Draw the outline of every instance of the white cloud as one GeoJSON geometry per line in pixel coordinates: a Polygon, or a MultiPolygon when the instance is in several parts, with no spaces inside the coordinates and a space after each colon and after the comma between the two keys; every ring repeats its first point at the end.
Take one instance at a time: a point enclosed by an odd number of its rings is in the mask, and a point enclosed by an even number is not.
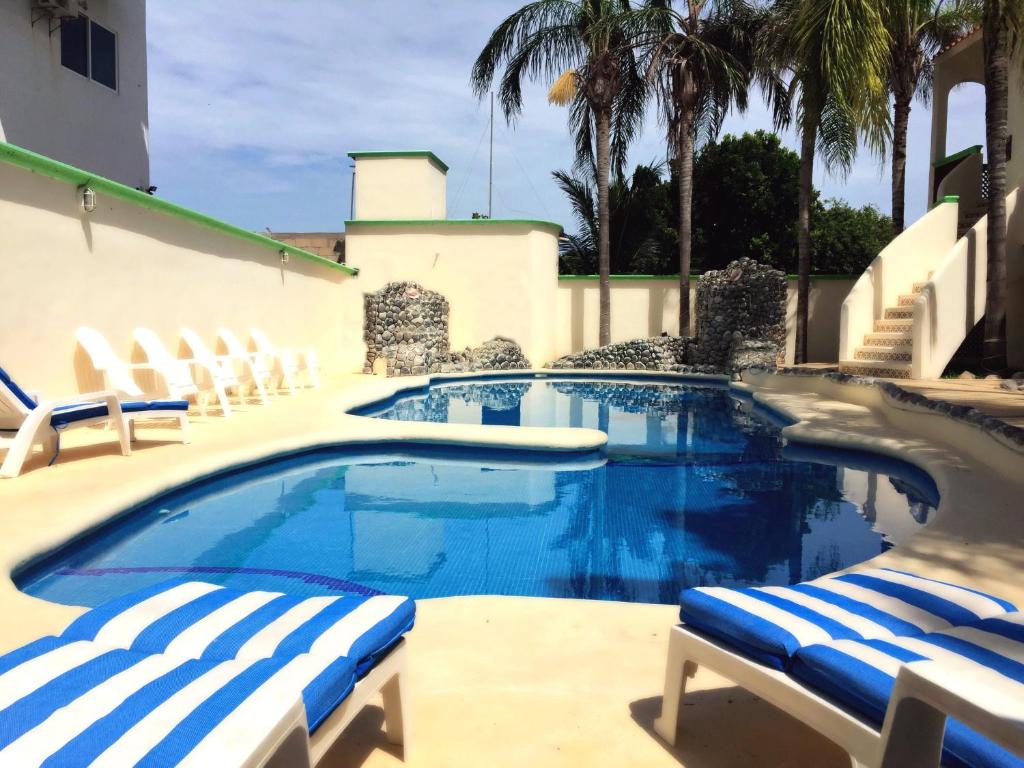
{"type": "MultiPolygon", "coordinates": [[[[449,164],[449,215],[459,218],[486,207],[487,145],[477,148],[487,122],[488,104],[478,102],[469,89],[469,69],[490,32],[522,0],[401,0],[395,3],[244,0],[157,2],[148,3],[151,138],[154,180],[163,196],[253,229],[338,229],[348,215],[350,174],[347,150],[430,148],[449,164]]],[[[548,218],[571,224],[568,206],[551,180],[550,171],[572,165],[572,144],[565,127],[565,111],[546,104],[543,83],[528,88],[524,112],[513,130],[501,124],[495,130],[496,215],[548,218]]],[[[889,210],[888,172],[864,152],[846,181],[815,175],[826,196],[837,196],[889,210]]],[[[911,217],[923,213],[928,170],[929,117],[927,108],[917,104],[912,115],[907,209],[911,217]]],[[[665,156],[661,128],[652,119],[631,154],[632,161],[645,162],[665,156]]],[[[769,113],[756,101],[747,115],[730,115],[725,130],[732,132],[771,127],[769,113]]],[[[960,131],[951,125],[950,150],[959,148],[960,131]]],[[[795,137],[787,135],[784,142],[795,148],[795,137]]]]}

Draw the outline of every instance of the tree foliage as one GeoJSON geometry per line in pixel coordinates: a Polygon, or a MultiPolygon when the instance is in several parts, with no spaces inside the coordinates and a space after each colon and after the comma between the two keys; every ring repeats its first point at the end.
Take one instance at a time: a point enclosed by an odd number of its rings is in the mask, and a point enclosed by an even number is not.
{"type": "MultiPolygon", "coordinates": [[[[726,134],[720,142],[705,145],[695,157],[694,242],[693,266],[696,272],[721,268],[735,259],[746,256],[793,274],[797,267],[796,239],[799,157],[770,132],[759,131],[738,137],[726,134]]],[[[664,177],[661,165],[640,165],[630,177],[616,176],[610,187],[612,272],[618,274],[674,274],[678,273],[676,215],[676,180],[664,177]]],[[[837,199],[822,201],[816,191],[812,210],[813,274],[859,274],[891,239],[891,219],[870,205],[859,209],[837,199]]],[[[578,231],[562,240],[559,271],[563,274],[594,274],[597,266],[595,200],[592,182],[561,171],[553,175],[572,205],[578,231]]]]}

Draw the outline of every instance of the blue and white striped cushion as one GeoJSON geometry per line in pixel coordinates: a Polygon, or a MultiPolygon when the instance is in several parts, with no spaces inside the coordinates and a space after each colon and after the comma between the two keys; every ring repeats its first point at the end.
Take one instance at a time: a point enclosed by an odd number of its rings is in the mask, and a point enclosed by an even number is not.
{"type": "Polygon", "coordinates": [[[688,589],[681,594],[681,617],[684,623],[729,643],[747,655],[777,669],[786,669],[790,658],[801,647],[836,639],[882,639],[934,631],[1004,614],[1016,609],[1011,603],[975,590],[890,569],[870,569],[815,580],[787,587],[761,587],[736,590],[716,587],[688,589]]]}
{"type": "Polygon", "coordinates": [[[0,657],[0,766],[50,766],[209,765],[208,755],[244,757],[301,695],[312,730],[349,694],[356,680],[353,662],[305,654],[291,659],[205,661],[107,648],[97,643],[47,637],[0,657]]]}
{"type": "Polygon", "coordinates": [[[237,658],[252,659],[289,657],[306,652],[353,659],[361,677],[413,626],[416,605],[409,598],[397,596],[333,596],[298,598],[274,592],[233,590],[209,583],[174,579],[116,598],[82,615],[61,634],[68,639],[95,640],[101,644],[143,652],[166,653],[182,657],[212,660],[237,658]]]}
{"type": "MultiPolygon", "coordinates": [[[[991,670],[1006,678],[1009,685],[1019,684],[1023,712],[1024,708],[1024,614],[1012,613],[937,632],[907,637],[867,640],[838,640],[799,649],[794,657],[791,674],[879,726],[883,721],[897,673],[902,664],[927,659],[951,661],[964,666],[965,681],[969,681],[972,668],[982,675],[991,670]]],[[[955,721],[948,721],[944,744],[945,763],[958,766],[1024,768],[1024,760],[1017,758],[955,721]]]]}

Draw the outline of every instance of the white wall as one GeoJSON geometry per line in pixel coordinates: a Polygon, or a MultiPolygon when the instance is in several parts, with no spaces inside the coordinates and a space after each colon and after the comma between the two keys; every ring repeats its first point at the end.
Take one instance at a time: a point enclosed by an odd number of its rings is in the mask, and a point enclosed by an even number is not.
{"type": "Polygon", "coordinates": [[[351,153],[355,160],[354,203],[354,218],[365,220],[396,220],[444,219],[446,215],[446,173],[436,163],[434,158],[427,155],[405,156],[401,154],[375,153],[351,153]]]}
{"type": "Polygon", "coordinates": [[[346,264],[359,269],[359,291],[371,293],[394,281],[414,281],[445,296],[450,303],[450,337],[452,350],[477,345],[495,336],[506,336],[518,342],[533,365],[540,365],[554,357],[557,349],[557,228],[549,224],[481,220],[468,222],[398,223],[385,226],[349,221],[346,231],[346,264]]]}
{"type": "Polygon", "coordinates": [[[60,30],[49,36],[46,18],[31,26],[30,0],[0,0],[0,139],[135,187],[149,185],[146,35],[145,3],[141,0],[90,0],[88,15],[117,34],[118,88],[116,92],[63,67],[60,62],[60,30]]]}
{"type": "MultiPolygon", "coordinates": [[[[677,279],[616,279],[611,280],[611,342],[656,336],[662,333],[676,334],[678,330],[679,289],[677,279]]],[[[559,281],[558,296],[558,356],[597,346],[599,299],[599,288],[597,279],[578,280],[564,279],[559,281]]],[[[838,358],[839,314],[842,303],[857,278],[845,279],[812,279],[809,312],[809,362],[835,362],[838,358]]],[[[796,280],[789,280],[787,308],[787,360],[792,362],[795,345],[796,280]]],[[[696,282],[690,281],[691,324],[696,320],[694,315],[696,282]]]]}
{"type": "Polygon", "coordinates": [[[134,326],[150,326],[176,352],[180,327],[188,324],[212,344],[218,327],[225,324],[245,339],[250,326],[260,326],[278,345],[315,345],[326,371],[351,371],[361,365],[360,333],[355,319],[362,313],[356,278],[324,264],[293,256],[283,265],[275,249],[209,229],[199,224],[99,194],[97,208],[91,215],[80,212],[75,186],[6,164],[0,164],[0,259],[4,298],[0,303],[0,363],[22,386],[56,396],[97,389],[98,381],[73,337],[82,324],[100,329],[123,357],[141,359],[130,343],[134,326]]]}

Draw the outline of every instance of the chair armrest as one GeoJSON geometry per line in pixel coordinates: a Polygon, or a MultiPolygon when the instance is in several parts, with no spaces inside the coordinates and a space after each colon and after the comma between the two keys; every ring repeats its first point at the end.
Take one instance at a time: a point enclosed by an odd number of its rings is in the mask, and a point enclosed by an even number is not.
{"type": "Polygon", "coordinates": [[[39,401],[41,405],[44,402],[51,406],[57,406],[68,405],[93,401],[105,400],[112,398],[119,401],[117,394],[112,391],[107,390],[66,396],[58,398],[49,398],[39,401]]]}
{"type": "Polygon", "coordinates": [[[1024,758],[1024,684],[984,667],[971,663],[942,662],[929,660],[907,664],[900,668],[887,711],[882,733],[882,768],[896,767],[938,766],[946,717],[951,717],[1015,754],[1024,758]]]}

